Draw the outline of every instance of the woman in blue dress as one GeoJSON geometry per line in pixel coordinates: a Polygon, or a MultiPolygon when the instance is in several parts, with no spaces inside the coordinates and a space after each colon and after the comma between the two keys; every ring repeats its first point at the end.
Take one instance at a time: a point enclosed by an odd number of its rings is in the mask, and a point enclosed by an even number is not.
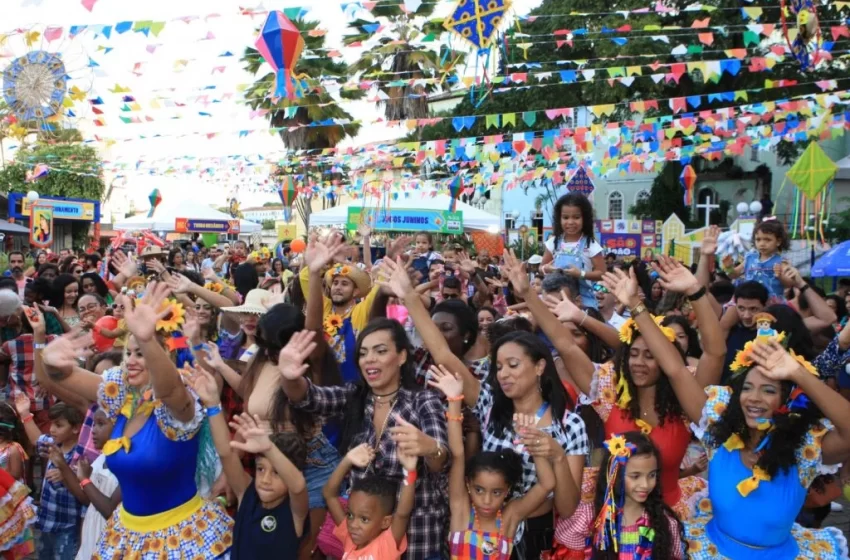
{"type": "Polygon", "coordinates": [[[76,357],[85,353],[91,342],[89,336],[74,338],[77,333],[71,333],[54,341],[43,350],[42,360],[49,369],[63,377],[58,383],[88,399],[95,400],[116,423],[111,438],[103,448],[108,467],[117,477],[122,491],[123,502],[109,521],[94,557],[98,559],[219,558],[228,554],[232,540],[232,521],[218,503],[203,499],[198,491],[215,478],[216,465],[214,452],[204,420],[207,414],[218,414],[220,410],[205,410],[196,395],[188,388],[156,336],[156,323],[166,315],[158,311],[170,292],[165,284],[151,283],[142,299],[133,301],[120,295],[130,336],[123,366],[106,371],[102,377],[74,366],[76,357]]]}
{"type": "MultiPolygon", "coordinates": [[[[847,558],[847,543],[841,531],[835,528],[808,530],[794,523],[804,503],[808,488],[822,466],[835,464],[846,458],[850,448],[850,403],[820,380],[813,365],[774,339],[749,343],[732,364],[735,374],[730,387],[710,386],[703,390],[692,375],[667,363],[678,356],[658,355],[661,371],[671,372],[670,381],[677,393],[688,396],[679,400],[687,416],[699,426],[697,433],[709,456],[707,495],[695,496],[693,517],[685,523],[689,558],[693,560],[825,560],[847,558]]],[[[648,344],[663,342],[664,336],[647,311],[640,311],[633,316],[648,344]]],[[[673,263],[658,271],[668,283],[677,277],[684,277],[681,264],[673,263]]],[[[628,277],[620,279],[619,289],[628,289],[628,277]]]]}

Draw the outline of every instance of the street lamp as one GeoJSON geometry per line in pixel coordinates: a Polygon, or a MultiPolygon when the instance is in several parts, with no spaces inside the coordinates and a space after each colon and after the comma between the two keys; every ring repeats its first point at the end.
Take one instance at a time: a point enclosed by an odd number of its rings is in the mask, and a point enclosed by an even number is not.
{"type": "Polygon", "coordinates": [[[763,207],[760,201],[754,201],[748,204],[748,203],[742,201],[737,204],[736,209],[738,213],[740,218],[749,218],[755,216],[762,211],[763,207]]]}

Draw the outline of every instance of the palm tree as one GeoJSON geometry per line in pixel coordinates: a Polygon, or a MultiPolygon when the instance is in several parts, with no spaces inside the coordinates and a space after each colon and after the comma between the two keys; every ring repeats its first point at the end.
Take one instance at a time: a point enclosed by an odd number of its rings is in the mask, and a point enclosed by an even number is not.
{"type": "MultiPolygon", "coordinates": [[[[422,21],[432,14],[437,2],[423,2],[413,14],[405,14],[397,4],[375,6],[371,12],[388,31],[387,36],[381,37],[376,45],[363,53],[358,61],[351,65],[349,72],[365,80],[378,80],[378,88],[388,97],[383,103],[385,118],[389,121],[424,118],[429,115],[427,95],[438,89],[437,84],[409,85],[410,80],[441,77],[452,70],[464,55],[456,51],[444,50],[437,52],[422,45],[411,44],[420,36],[432,33],[439,35],[443,30],[439,21],[422,21]]],[[[358,19],[351,25],[362,32],[343,37],[345,46],[368,40],[373,34],[367,30],[374,22],[358,19]]]]}
{"type": "MultiPolygon", "coordinates": [[[[302,97],[292,100],[282,98],[275,103],[270,96],[275,83],[275,72],[269,72],[257,80],[245,92],[246,103],[254,110],[265,109],[272,128],[281,128],[279,134],[285,146],[293,150],[334,148],[345,137],[358,135],[361,125],[357,123],[312,127],[303,125],[335,119],[346,121],[355,120],[323,89],[317,88],[306,92],[302,97]],[[297,107],[294,112],[286,112],[289,107],[297,107]],[[301,127],[290,131],[285,127],[301,127]]],[[[296,63],[295,74],[307,74],[313,81],[323,77],[340,77],[346,79],[347,67],[344,63],[332,61],[324,52],[325,36],[311,36],[308,32],[316,29],[320,22],[297,19],[293,23],[301,32],[306,44],[301,59],[296,63]]],[[[247,72],[257,75],[264,61],[256,49],[246,48],[242,61],[247,72]]],[[[361,90],[343,91],[339,95],[346,99],[359,99],[364,95],[361,90]]]]}

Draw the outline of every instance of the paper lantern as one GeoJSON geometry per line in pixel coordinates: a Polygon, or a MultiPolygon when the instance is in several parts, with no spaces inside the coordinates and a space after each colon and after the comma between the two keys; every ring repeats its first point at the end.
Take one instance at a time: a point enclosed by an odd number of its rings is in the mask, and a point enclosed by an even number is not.
{"type": "Polygon", "coordinates": [[[150,202],[151,206],[148,217],[153,217],[156,207],[162,202],[162,198],[159,189],[154,189],[150,194],[148,198],[150,202]]]}
{"type": "MultiPolygon", "coordinates": [[[[28,170],[25,174],[25,178],[26,182],[31,183],[36,181],[41,178],[46,176],[49,172],[49,167],[44,164],[36,164],[32,170],[28,170]]],[[[36,192],[36,201],[39,195],[36,192]]],[[[29,193],[27,196],[29,197],[29,193]]]]}
{"type": "Polygon", "coordinates": [[[464,183],[462,175],[458,175],[450,182],[449,187],[449,193],[451,201],[450,204],[449,211],[453,212],[456,211],[457,200],[464,189],[464,183]]]}
{"type": "Polygon", "coordinates": [[[277,99],[285,97],[289,99],[294,99],[302,95],[306,84],[294,75],[294,70],[304,48],[305,43],[300,31],[282,11],[270,11],[255,43],[256,48],[267,63],[276,71],[276,85],[273,97],[277,99]]]}
{"type": "Polygon", "coordinates": [[[697,174],[691,165],[686,165],[680,175],[679,179],[684,191],[684,202],[685,206],[690,206],[693,204],[694,196],[694,187],[697,178],[697,174]]]}
{"type": "Polygon", "coordinates": [[[285,221],[290,223],[292,219],[292,207],[295,201],[297,194],[294,182],[291,176],[283,176],[278,193],[282,202],[285,221]]]}

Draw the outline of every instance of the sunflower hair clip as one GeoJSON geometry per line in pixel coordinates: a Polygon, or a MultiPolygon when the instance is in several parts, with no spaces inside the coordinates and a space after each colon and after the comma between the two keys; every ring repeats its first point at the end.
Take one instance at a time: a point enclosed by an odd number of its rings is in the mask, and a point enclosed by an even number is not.
{"type": "Polygon", "coordinates": [[[210,291],[218,294],[222,293],[224,287],[221,283],[217,282],[208,282],[204,284],[204,288],[210,291]]]}
{"type": "MultiPolygon", "coordinates": [[[[620,328],[619,338],[625,345],[631,345],[640,331],[639,327],[634,318],[629,318],[620,328]]],[[[671,328],[662,325],[664,318],[663,316],[650,315],[653,320],[665,336],[670,342],[675,342],[676,338],[675,331],[671,328]]]]}

